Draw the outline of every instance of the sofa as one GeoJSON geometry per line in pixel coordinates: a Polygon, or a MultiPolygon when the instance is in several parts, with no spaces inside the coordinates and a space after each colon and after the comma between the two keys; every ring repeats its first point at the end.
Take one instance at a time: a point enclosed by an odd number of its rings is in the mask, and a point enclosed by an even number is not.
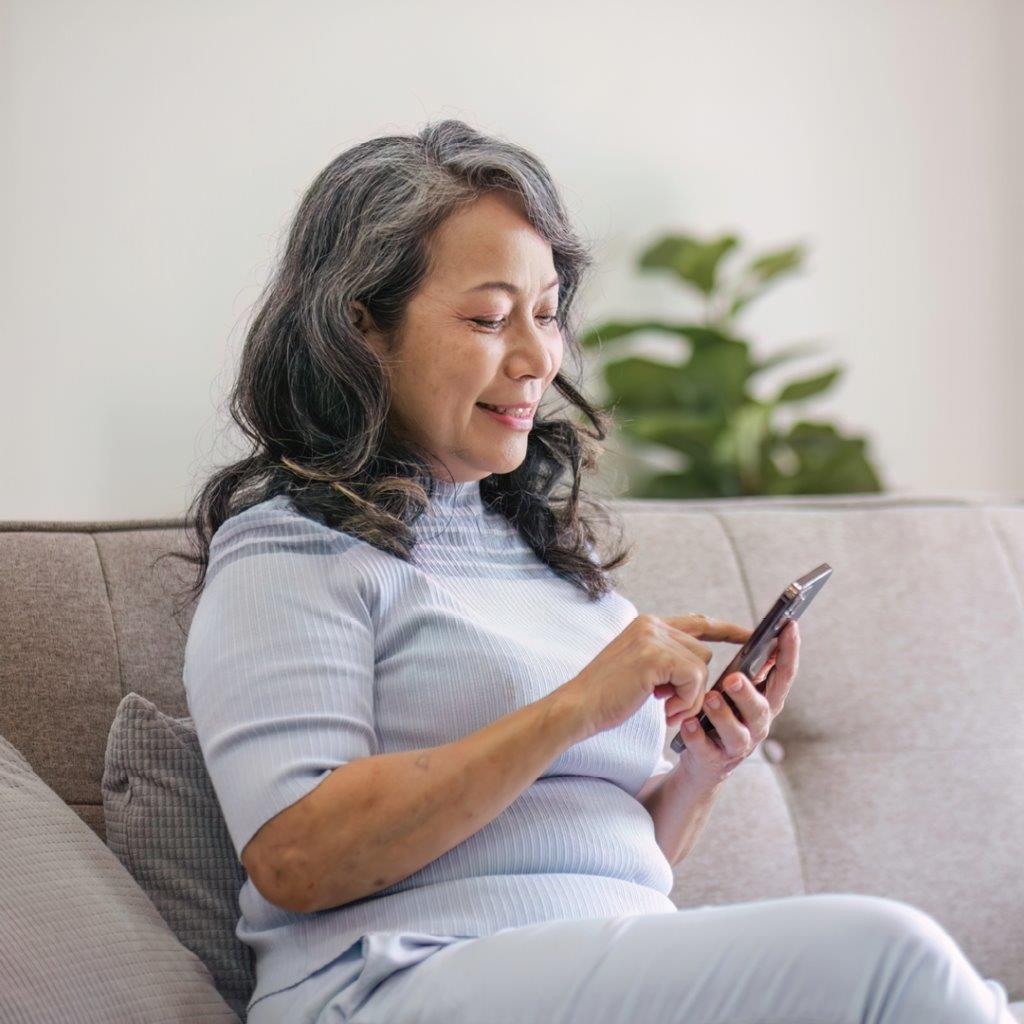
{"type": "MultiPolygon", "coordinates": [[[[931,914],[953,936],[982,975],[1003,983],[1017,1019],[1024,1021],[1024,532],[1024,500],[994,494],[754,497],[689,501],[618,499],[611,502],[635,548],[633,560],[617,572],[617,587],[643,611],[665,614],[695,611],[753,626],[787,583],[825,561],[835,573],[801,620],[802,652],[799,676],[770,736],[729,778],[695,847],[676,868],[672,898],[680,908],[818,892],[872,893],[909,902],[931,914]]],[[[118,713],[147,711],[167,742],[187,748],[190,721],[180,676],[192,606],[175,607],[192,569],[165,553],[189,550],[182,517],[108,522],[0,521],[0,733],[8,752],[0,761],[0,918],[0,1021],[244,1020],[246,948],[231,949],[234,888],[245,875],[222,835],[204,825],[203,854],[193,861],[199,828],[167,826],[145,800],[174,789],[176,768],[164,767],[147,781],[112,767],[127,742],[143,748],[155,731],[113,729],[118,713]],[[209,887],[189,887],[190,864],[213,865],[209,887]],[[126,833],[148,828],[144,844],[126,833]]],[[[713,680],[735,649],[714,644],[713,680]]]]}

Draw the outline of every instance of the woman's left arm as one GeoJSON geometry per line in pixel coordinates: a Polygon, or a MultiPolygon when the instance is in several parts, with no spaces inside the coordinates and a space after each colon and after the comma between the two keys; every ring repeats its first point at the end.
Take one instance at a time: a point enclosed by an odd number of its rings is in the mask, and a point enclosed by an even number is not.
{"type": "MultiPolygon", "coordinates": [[[[711,690],[701,707],[715,727],[719,740],[712,740],[691,717],[684,724],[686,747],[674,769],[648,781],[636,796],[654,820],[656,838],[669,863],[674,866],[689,854],[705,825],[719,790],[733,770],[767,737],[771,722],[781,711],[798,667],[800,641],[797,621],[792,621],[780,632],[777,650],[762,669],[757,682],[769,679],[763,695],[746,675],[736,673],[725,681],[725,686],[742,717],[738,717],[729,705],[711,690]],[[692,732],[685,728],[688,723],[698,727],[692,732]]],[[[681,715],[671,709],[672,696],[665,701],[665,713],[670,727],[677,725],[681,715]]]]}

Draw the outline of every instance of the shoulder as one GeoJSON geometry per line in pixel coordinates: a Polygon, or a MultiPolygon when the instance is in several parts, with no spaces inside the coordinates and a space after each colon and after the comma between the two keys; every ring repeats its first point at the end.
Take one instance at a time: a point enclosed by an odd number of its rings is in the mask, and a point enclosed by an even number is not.
{"type": "Polygon", "coordinates": [[[276,556],[278,561],[343,555],[365,544],[363,540],[327,526],[299,512],[288,495],[276,495],[229,516],[215,531],[210,542],[208,577],[212,578],[227,566],[245,558],[276,556]]]}

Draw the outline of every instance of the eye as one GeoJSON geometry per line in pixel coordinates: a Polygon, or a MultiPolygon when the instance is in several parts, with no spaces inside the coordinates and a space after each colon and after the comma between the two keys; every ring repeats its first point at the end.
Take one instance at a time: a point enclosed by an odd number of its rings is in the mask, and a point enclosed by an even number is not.
{"type": "MultiPolygon", "coordinates": [[[[476,323],[487,329],[494,330],[506,322],[506,318],[494,320],[478,319],[474,318],[472,322],[476,323]]],[[[549,324],[557,321],[557,313],[550,315],[543,315],[537,318],[549,324]]]]}

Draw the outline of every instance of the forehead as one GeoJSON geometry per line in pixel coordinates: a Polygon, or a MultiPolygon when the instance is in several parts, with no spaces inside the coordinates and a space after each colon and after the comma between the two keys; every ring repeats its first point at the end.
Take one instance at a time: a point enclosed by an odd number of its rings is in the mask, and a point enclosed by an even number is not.
{"type": "Polygon", "coordinates": [[[462,290],[483,281],[501,278],[530,289],[538,288],[555,276],[551,245],[525,217],[516,201],[497,193],[489,193],[451,215],[436,230],[430,242],[432,262],[431,283],[435,286],[462,290]]]}

